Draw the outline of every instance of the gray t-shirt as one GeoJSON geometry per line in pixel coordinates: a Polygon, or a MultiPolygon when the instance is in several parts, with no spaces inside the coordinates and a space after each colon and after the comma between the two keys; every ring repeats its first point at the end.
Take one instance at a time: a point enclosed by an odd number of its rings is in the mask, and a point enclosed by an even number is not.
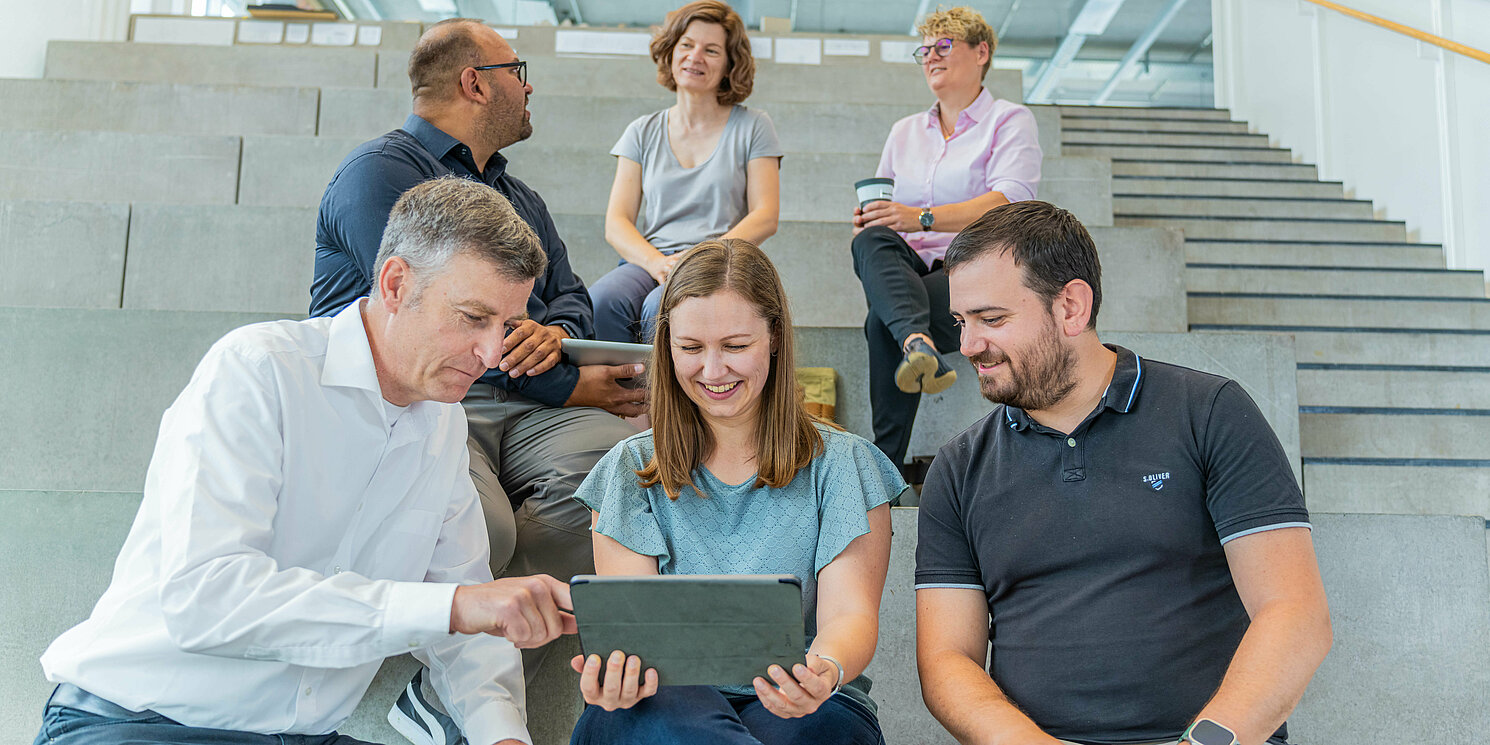
{"type": "Polygon", "coordinates": [[[784,156],[772,121],[765,112],[735,105],[718,143],[709,159],[689,170],[681,167],[667,139],[667,109],[644,116],[631,122],[609,154],[630,159],[642,166],[642,201],[636,226],[645,239],[662,253],[670,253],[725,234],[748,213],[746,164],[752,159],[784,156]]]}

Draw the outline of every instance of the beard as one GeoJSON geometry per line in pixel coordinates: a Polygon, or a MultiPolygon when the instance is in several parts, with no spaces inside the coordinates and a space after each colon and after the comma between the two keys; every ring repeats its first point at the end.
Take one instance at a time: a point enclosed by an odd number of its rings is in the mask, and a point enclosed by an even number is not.
{"type": "Polygon", "coordinates": [[[980,391],[984,398],[995,404],[1004,404],[1027,411],[1041,411],[1053,407],[1070,394],[1077,384],[1073,374],[1075,361],[1073,352],[1061,343],[1053,321],[1049,325],[1049,332],[1027,347],[1018,351],[1016,359],[1004,353],[985,352],[968,359],[975,364],[990,365],[1003,363],[1008,379],[1004,381],[995,380],[992,376],[979,375],[980,391]]]}
{"type": "Polygon", "coordinates": [[[479,129],[484,140],[495,145],[495,149],[499,151],[511,145],[529,138],[533,132],[532,124],[525,115],[526,107],[526,97],[520,100],[510,101],[504,98],[483,109],[479,123],[479,129]]]}

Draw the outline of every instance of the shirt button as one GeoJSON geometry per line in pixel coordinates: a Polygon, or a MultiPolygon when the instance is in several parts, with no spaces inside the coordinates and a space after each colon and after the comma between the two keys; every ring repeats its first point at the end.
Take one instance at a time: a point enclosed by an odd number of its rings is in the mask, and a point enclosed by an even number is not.
{"type": "Polygon", "coordinates": [[[1075,447],[1077,443],[1074,438],[1068,438],[1066,442],[1069,447],[1075,447]]]}
{"type": "Polygon", "coordinates": [[[304,692],[304,695],[308,696],[312,695],[312,689],[311,687],[307,687],[304,692]]]}
{"type": "Polygon", "coordinates": [[[342,572],[342,568],[339,566],[335,566],[333,572],[335,574],[339,574],[342,572]]]}
{"type": "Polygon", "coordinates": [[[416,641],[410,641],[407,645],[411,648],[415,648],[419,647],[419,643],[416,641]]]}

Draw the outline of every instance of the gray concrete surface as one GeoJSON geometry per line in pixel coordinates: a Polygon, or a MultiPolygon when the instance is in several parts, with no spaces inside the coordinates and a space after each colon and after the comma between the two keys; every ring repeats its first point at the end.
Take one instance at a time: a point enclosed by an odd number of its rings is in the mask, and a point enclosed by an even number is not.
{"type": "Polygon", "coordinates": [[[1299,369],[1298,376],[1300,401],[1306,405],[1323,406],[1365,406],[1444,409],[1473,408],[1490,408],[1490,373],[1487,368],[1455,369],[1420,370],[1385,369],[1299,369]]]}
{"type": "Polygon", "coordinates": [[[1079,106],[1068,105],[1060,107],[1064,118],[1110,118],[1200,121],[1231,121],[1231,112],[1226,109],[1212,109],[1161,107],[1097,106],[1079,106]]]}
{"type": "Polygon", "coordinates": [[[1296,198],[1253,198],[1230,196],[1212,199],[1197,187],[1187,194],[1127,196],[1115,197],[1114,212],[1127,215],[1189,215],[1211,217],[1239,217],[1333,219],[1373,219],[1375,215],[1371,202],[1356,200],[1330,199],[1323,200],[1296,198]]]}
{"type": "MultiPolygon", "coordinates": [[[[1287,335],[1191,333],[1185,334],[1102,332],[1102,340],[1124,346],[1144,357],[1190,367],[1236,379],[1256,402],[1277,435],[1294,466],[1296,476],[1301,475],[1298,414],[1293,347],[1287,335]]],[[[801,328],[797,332],[799,365],[834,367],[840,376],[836,419],[846,428],[865,437],[872,437],[867,387],[867,355],[860,328],[801,328]]],[[[914,456],[935,454],[942,444],[991,411],[994,406],[981,397],[972,368],[954,355],[951,361],[958,373],[958,381],[944,393],[923,397],[908,454],[914,456]]]]}
{"type": "Polygon", "coordinates": [[[1314,514],[1314,540],[1331,609],[1335,640],[1333,649],[1314,678],[1290,724],[1290,738],[1300,743],[1320,744],[1458,741],[1490,725],[1490,618],[1490,578],[1487,573],[1485,522],[1477,518],[1314,514]]]}
{"type": "MultiPolygon", "coordinates": [[[[1114,176],[1152,176],[1220,179],[1317,180],[1317,168],[1311,164],[1269,163],[1260,164],[1205,162],[1184,162],[1173,154],[1151,158],[1139,158],[1138,154],[1106,151],[1101,153],[1114,159],[1114,176]]],[[[1075,153],[1068,151],[1063,151],[1067,156],[1075,153]]]]}
{"type": "Polygon", "coordinates": [[[1411,364],[1442,366],[1484,366],[1486,360],[1490,360],[1490,334],[1412,333],[1292,330],[1300,362],[1313,362],[1359,364],[1379,364],[1396,360],[1410,360],[1411,364]]]}
{"type": "Polygon", "coordinates": [[[1123,196],[1145,194],[1198,195],[1233,197],[1292,197],[1316,199],[1344,199],[1344,191],[1342,182],[1255,180],[1213,178],[1167,179],[1160,177],[1121,176],[1115,178],[1113,184],[1114,194],[1123,196]]]}
{"type": "Polygon", "coordinates": [[[1444,268],[1446,264],[1441,246],[1399,243],[1372,244],[1246,241],[1212,240],[1186,237],[1187,262],[1284,266],[1310,266],[1444,268]]]}
{"type": "Polygon", "coordinates": [[[136,207],[130,225],[129,255],[125,266],[123,308],[159,310],[226,310],[294,315],[307,312],[314,260],[316,212],[315,208],[276,208],[237,206],[184,206],[144,205],[136,207]]]}
{"type": "MultiPolygon", "coordinates": [[[[315,86],[373,87],[376,83],[378,51],[368,48],[350,48],[235,45],[226,47],[194,45],[66,41],[48,42],[44,74],[45,78],[173,83],[272,86],[315,86]]],[[[407,60],[407,53],[398,55],[407,60]]]]}
{"type": "Polygon", "coordinates": [[[1199,324],[1230,323],[1342,327],[1452,329],[1490,329],[1490,301],[1448,298],[1423,300],[1403,299],[1312,297],[1262,297],[1243,295],[1192,295],[1189,300],[1190,322],[1199,324]]]}
{"type": "Polygon", "coordinates": [[[0,488],[58,490],[136,490],[141,488],[162,413],[182,389],[208,347],[232,328],[277,317],[269,314],[104,310],[0,308],[0,349],[25,350],[23,354],[0,354],[0,379],[8,382],[0,391],[0,406],[9,422],[22,423],[0,429],[0,488]]]}
{"type": "Polygon", "coordinates": [[[120,305],[130,207],[124,203],[76,202],[0,201],[0,297],[7,306],[116,308],[120,305]]]}
{"type": "Polygon", "coordinates": [[[1189,266],[1186,271],[1186,287],[1191,292],[1254,292],[1346,295],[1485,298],[1485,273],[1478,271],[1410,271],[1354,268],[1348,265],[1312,268],[1239,267],[1238,266],[1189,266]]]}
{"type": "Polygon", "coordinates": [[[1307,241],[1400,242],[1406,241],[1406,230],[1404,222],[1379,220],[1341,221],[1299,219],[1285,221],[1255,218],[1162,217],[1156,216],[1115,214],[1115,224],[1129,226],[1169,227],[1183,230],[1187,237],[1206,239],[1307,241]]]}
{"type": "Polygon", "coordinates": [[[1240,147],[1245,148],[1268,148],[1269,144],[1267,136],[1254,134],[1180,131],[1170,130],[1148,131],[1114,131],[1106,128],[1092,127],[1079,120],[1073,120],[1065,127],[1066,141],[1092,144],[1129,145],[1156,145],[1168,147],[1183,146],[1206,148],[1240,147]]]}
{"type": "MultiPolygon", "coordinates": [[[[1185,120],[1088,116],[1074,116],[1069,113],[1064,113],[1063,118],[1074,129],[1098,129],[1112,131],[1151,132],[1206,132],[1236,134],[1247,134],[1248,125],[1244,122],[1220,120],[1185,120]]],[[[1070,112],[1076,107],[1065,107],[1066,112],[1070,112]]]]}
{"type": "MultiPolygon", "coordinates": [[[[350,138],[248,136],[243,138],[243,157],[238,199],[239,205],[316,208],[338,165],[364,139],[350,138]]],[[[398,124],[390,126],[390,130],[402,124],[401,119],[398,124]]]]}
{"type": "Polygon", "coordinates": [[[137,134],[133,133],[17,131],[0,138],[0,199],[137,202],[165,202],[187,204],[232,204],[236,196],[240,142],[239,137],[137,134]]]}
{"type": "Polygon", "coordinates": [[[257,134],[316,135],[319,92],[315,88],[169,84],[47,79],[0,79],[0,130],[96,130],[158,134],[242,135],[257,134]]]}
{"type": "Polygon", "coordinates": [[[1490,520],[1490,468],[1467,466],[1401,466],[1323,463],[1306,463],[1304,470],[1305,491],[1309,508],[1314,511],[1427,515],[1471,515],[1490,520]]]}
{"type": "Polygon", "coordinates": [[[1299,417],[1304,457],[1422,459],[1485,459],[1486,443],[1490,441],[1490,415],[1476,415],[1446,410],[1436,414],[1326,413],[1301,413],[1299,417]]]}
{"type": "Polygon", "coordinates": [[[1091,144],[1081,139],[1079,131],[1064,134],[1063,147],[1066,155],[1103,155],[1118,159],[1141,160],[1193,161],[1220,164],[1250,163],[1287,164],[1292,162],[1292,155],[1288,150],[1261,148],[1225,148],[1145,145],[1091,144]]]}

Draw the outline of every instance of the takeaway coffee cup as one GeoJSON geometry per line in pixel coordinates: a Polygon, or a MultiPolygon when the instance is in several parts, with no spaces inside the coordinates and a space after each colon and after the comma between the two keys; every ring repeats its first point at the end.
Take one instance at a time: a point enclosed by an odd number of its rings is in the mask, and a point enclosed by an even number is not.
{"type": "Polygon", "coordinates": [[[876,178],[861,179],[854,184],[861,209],[874,201],[890,201],[892,197],[894,180],[890,178],[876,178]]]}

